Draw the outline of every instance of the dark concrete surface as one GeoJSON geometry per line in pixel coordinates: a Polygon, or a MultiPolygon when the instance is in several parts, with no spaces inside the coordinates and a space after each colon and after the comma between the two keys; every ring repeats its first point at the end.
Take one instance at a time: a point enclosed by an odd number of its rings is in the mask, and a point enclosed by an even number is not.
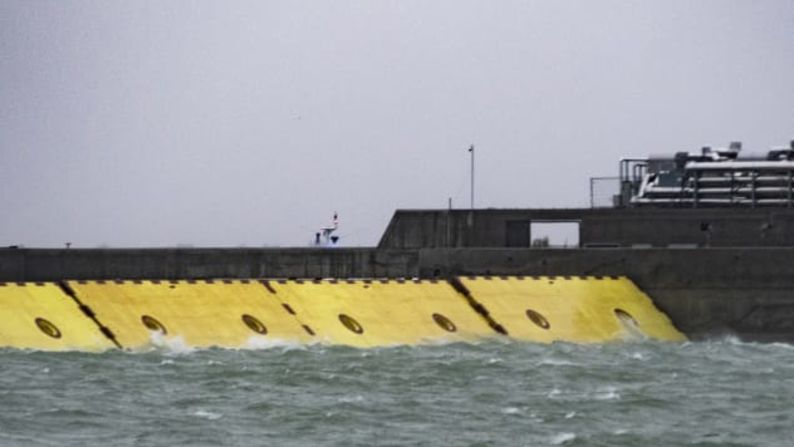
{"type": "Polygon", "coordinates": [[[628,208],[601,209],[479,209],[474,211],[464,210],[396,210],[379,243],[378,248],[505,247],[529,247],[531,242],[530,225],[531,221],[579,221],[581,246],[604,246],[623,247],[642,246],[665,247],[685,245],[703,247],[794,247],[794,210],[787,208],[732,209],[728,208],[692,209],[628,208]]]}
{"type": "Polygon", "coordinates": [[[0,281],[46,281],[64,279],[164,279],[291,277],[396,277],[416,274],[418,262],[418,252],[414,250],[377,250],[369,248],[337,249],[290,248],[278,249],[211,248],[157,249],[0,249],[0,281]]]}

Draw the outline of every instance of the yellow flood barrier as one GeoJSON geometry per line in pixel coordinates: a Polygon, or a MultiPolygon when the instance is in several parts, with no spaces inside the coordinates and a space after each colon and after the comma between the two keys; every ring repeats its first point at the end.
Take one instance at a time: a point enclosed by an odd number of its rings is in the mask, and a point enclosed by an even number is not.
{"type": "Polygon", "coordinates": [[[477,314],[459,294],[445,281],[352,280],[346,281],[323,280],[319,281],[269,281],[268,286],[285,305],[294,312],[296,317],[316,334],[317,340],[327,343],[348,345],[362,347],[440,342],[471,341],[495,335],[481,316],[477,314]]]}
{"type": "Polygon", "coordinates": [[[541,342],[549,342],[557,340],[583,343],[602,342],[642,337],[672,341],[684,340],[685,336],[674,327],[668,317],[656,308],[648,296],[641,291],[628,278],[574,277],[473,277],[460,279],[473,298],[487,309],[491,317],[502,325],[512,338],[541,342]]]}
{"type": "Polygon", "coordinates": [[[49,283],[3,283],[0,288],[0,346],[27,349],[35,349],[53,351],[78,350],[89,351],[99,351],[114,347],[113,343],[102,333],[98,325],[81,311],[78,304],[55,284],[49,283]]]}
{"type": "Polygon", "coordinates": [[[266,346],[272,343],[305,342],[311,338],[293,316],[286,311],[279,301],[258,282],[241,280],[215,281],[70,281],[69,285],[83,303],[92,309],[98,320],[111,329],[120,345],[125,348],[139,348],[155,344],[192,347],[221,347],[240,348],[266,346]]]}

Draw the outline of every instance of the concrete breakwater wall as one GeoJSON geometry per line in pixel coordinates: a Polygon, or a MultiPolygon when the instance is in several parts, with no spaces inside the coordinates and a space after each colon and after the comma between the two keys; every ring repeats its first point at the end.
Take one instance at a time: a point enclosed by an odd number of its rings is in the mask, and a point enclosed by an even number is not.
{"type": "Polygon", "coordinates": [[[378,250],[367,248],[323,249],[301,248],[266,248],[260,249],[232,248],[152,248],[141,249],[0,249],[0,281],[47,281],[65,279],[190,279],[213,278],[315,278],[408,277],[417,276],[419,264],[418,250],[378,250]]]}
{"type": "Polygon", "coordinates": [[[28,283],[0,283],[0,347],[63,350],[147,349],[152,346],[258,348],[287,343],[325,343],[363,347],[446,342],[467,342],[504,337],[537,342],[566,341],[588,343],[647,337],[675,341],[686,339],[632,282],[625,278],[584,277],[570,278],[542,277],[453,277],[442,280],[166,280],[69,281],[28,283]]]}
{"type": "Polygon", "coordinates": [[[663,248],[679,246],[708,247],[794,247],[794,208],[652,208],[560,208],[556,209],[489,209],[467,210],[396,210],[378,245],[379,248],[459,248],[492,247],[529,248],[533,237],[532,222],[562,222],[575,223],[579,228],[579,244],[583,247],[629,247],[642,246],[663,248]]]}
{"type": "Polygon", "coordinates": [[[451,275],[478,275],[627,276],[652,298],[658,307],[668,314],[679,329],[694,338],[732,334],[748,340],[794,341],[794,248],[735,247],[731,248],[648,249],[577,249],[553,250],[498,248],[354,249],[0,249],[0,281],[54,281],[59,280],[146,279],[170,280],[212,278],[441,278],[451,275]]]}

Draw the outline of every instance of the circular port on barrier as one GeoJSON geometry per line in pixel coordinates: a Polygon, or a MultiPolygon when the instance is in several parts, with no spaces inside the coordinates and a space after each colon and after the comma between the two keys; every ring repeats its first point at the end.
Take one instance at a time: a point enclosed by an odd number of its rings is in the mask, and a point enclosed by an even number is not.
{"type": "Polygon", "coordinates": [[[266,335],[268,331],[264,324],[256,318],[252,316],[247,314],[243,314],[241,318],[243,322],[248,328],[257,333],[261,335],[266,335]]]}
{"type": "Polygon", "coordinates": [[[550,324],[546,318],[539,313],[531,309],[527,309],[526,312],[527,317],[531,320],[534,324],[543,329],[550,329],[550,324]]]}
{"type": "Polygon", "coordinates": [[[437,313],[433,313],[432,317],[436,324],[440,326],[443,329],[449,332],[455,332],[457,329],[455,324],[450,320],[446,317],[437,313]]]}
{"type": "Polygon", "coordinates": [[[143,325],[148,329],[152,331],[160,331],[163,335],[167,334],[167,330],[164,325],[154,318],[148,315],[143,315],[141,318],[143,325]]]}
{"type": "Polygon", "coordinates": [[[629,313],[621,309],[617,308],[613,310],[619,321],[626,326],[632,328],[639,328],[639,323],[629,313]]]}
{"type": "Polygon", "coordinates": [[[62,335],[60,331],[54,324],[47,320],[43,318],[36,318],[35,322],[38,328],[45,334],[51,337],[56,339],[61,338],[62,335]]]}
{"type": "Polygon", "coordinates": [[[353,332],[357,334],[361,334],[364,332],[363,328],[356,320],[349,316],[345,314],[339,314],[339,319],[342,324],[348,329],[353,332]]]}

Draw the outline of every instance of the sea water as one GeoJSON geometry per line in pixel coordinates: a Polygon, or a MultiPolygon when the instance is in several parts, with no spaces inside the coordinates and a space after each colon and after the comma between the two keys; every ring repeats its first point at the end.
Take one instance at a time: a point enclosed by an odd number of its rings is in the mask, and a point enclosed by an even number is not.
{"type": "Polygon", "coordinates": [[[318,345],[300,346],[277,343],[247,350],[194,350],[172,345],[142,352],[60,353],[11,350],[0,351],[0,445],[269,445],[276,446],[349,445],[556,446],[792,445],[794,441],[794,346],[783,344],[757,344],[725,340],[677,343],[640,342],[587,345],[556,343],[548,345],[512,342],[361,349],[318,345]]]}

